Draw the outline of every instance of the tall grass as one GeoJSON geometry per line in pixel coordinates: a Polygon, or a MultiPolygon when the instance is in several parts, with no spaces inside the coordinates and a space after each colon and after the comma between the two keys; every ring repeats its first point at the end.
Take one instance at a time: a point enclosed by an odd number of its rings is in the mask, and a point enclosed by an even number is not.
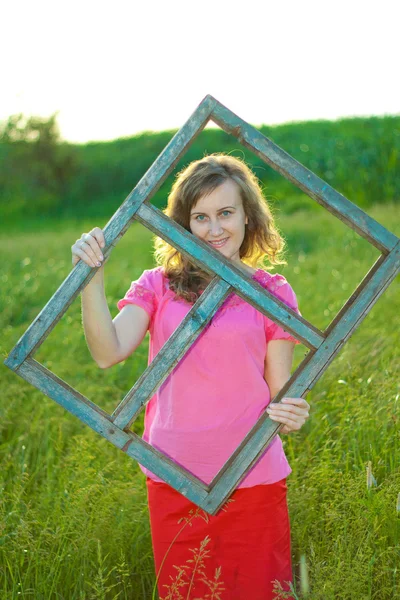
{"type": "MultiPolygon", "coordinates": [[[[0,599],[151,599],[155,582],[144,477],[136,463],[2,365],[0,472],[0,599]]],[[[358,599],[399,599],[399,514],[396,503],[400,489],[399,408],[399,278],[389,287],[307,397],[312,407],[310,419],[300,432],[282,437],[293,472],[288,478],[296,597],[315,600],[358,599]],[[308,566],[309,592],[300,581],[300,564],[308,566]],[[367,483],[366,471],[369,463],[376,485],[367,483]]],[[[378,251],[320,207],[316,211],[277,216],[288,243],[288,265],[280,269],[295,289],[303,316],[324,330],[378,256],[378,251]]],[[[81,223],[74,227],[2,235],[0,239],[3,258],[0,269],[0,293],[2,326],[1,355],[3,359],[70,270],[70,246],[81,233],[96,223],[81,223]]],[[[132,357],[107,371],[98,370],[85,345],[80,318],[80,302],[77,298],[34,357],[106,410],[111,411],[147,365],[148,338],[132,357]]],[[[152,267],[150,232],[135,223],[117,246],[105,268],[107,297],[112,314],[116,313],[115,303],[144,268],[152,267]]],[[[398,210],[394,204],[374,207],[367,212],[399,236],[398,210]]],[[[308,350],[302,345],[295,346],[295,369],[308,350]]],[[[134,427],[139,434],[143,429],[141,418],[134,427]]]]}

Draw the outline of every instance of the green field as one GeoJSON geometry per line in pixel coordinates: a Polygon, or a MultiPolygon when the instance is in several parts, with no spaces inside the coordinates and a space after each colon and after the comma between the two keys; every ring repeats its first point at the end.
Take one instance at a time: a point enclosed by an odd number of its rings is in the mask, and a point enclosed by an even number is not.
{"type": "MultiPolygon", "coordinates": [[[[310,419],[300,432],[282,437],[293,472],[288,479],[296,595],[314,600],[389,600],[400,599],[399,546],[400,522],[400,449],[399,444],[400,388],[399,370],[400,278],[395,279],[307,397],[311,407],[310,419]],[[308,567],[309,593],[298,577],[300,561],[308,567]],[[378,485],[367,488],[366,470],[369,461],[378,485]]],[[[0,472],[0,599],[140,599],[151,600],[155,581],[146,503],[145,479],[137,464],[37,390],[2,365],[0,472]]],[[[278,269],[294,287],[303,316],[321,329],[325,329],[380,254],[377,250],[318,205],[316,210],[277,215],[278,224],[288,243],[287,266],[278,269]]],[[[59,223],[53,230],[48,222],[41,231],[1,232],[0,298],[2,327],[1,354],[3,360],[37,314],[71,270],[70,247],[77,237],[95,225],[104,226],[104,222],[59,223]]],[[[103,371],[93,362],[84,341],[78,297],[34,357],[107,411],[111,412],[147,365],[147,336],[139,350],[126,361],[103,371]]],[[[145,268],[152,268],[152,236],[142,225],[134,224],[122,239],[106,265],[106,293],[112,315],[117,314],[116,302],[145,268]]],[[[365,211],[400,236],[398,204],[373,205],[365,211]]],[[[295,347],[295,369],[308,350],[302,344],[295,347]]]]}

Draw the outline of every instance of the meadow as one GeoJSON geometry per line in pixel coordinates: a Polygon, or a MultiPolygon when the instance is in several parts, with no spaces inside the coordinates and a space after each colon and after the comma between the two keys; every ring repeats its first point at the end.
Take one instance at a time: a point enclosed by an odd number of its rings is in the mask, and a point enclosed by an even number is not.
{"type": "MultiPolygon", "coordinates": [[[[300,432],[281,436],[293,471],[288,478],[296,598],[315,600],[391,600],[400,599],[399,548],[400,526],[400,447],[399,442],[400,388],[399,369],[400,283],[397,276],[308,395],[310,418],[300,432]]],[[[78,419],[1,365],[0,472],[0,600],[28,599],[103,600],[155,599],[155,582],[144,476],[136,463],[81,423],[78,419]]],[[[290,214],[276,213],[277,223],[287,242],[287,264],[275,270],[286,276],[296,292],[302,315],[323,331],[380,255],[376,249],[317,204],[314,210],[298,210],[290,214]]],[[[95,225],[104,226],[106,220],[44,222],[40,229],[0,233],[2,259],[0,267],[1,339],[0,344],[2,361],[71,269],[70,247],[77,237],[95,225]]],[[[34,357],[110,413],[147,365],[148,337],[129,359],[105,371],[97,368],[85,344],[78,297],[34,357]]],[[[119,243],[105,267],[107,300],[113,317],[117,313],[116,303],[144,269],[153,267],[151,232],[135,222],[119,243]]],[[[372,205],[365,211],[394,233],[400,235],[398,205],[389,203],[372,205]]],[[[309,350],[301,344],[296,346],[293,370],[297,368],[309,350]]],[[[142,430],[142,419],[134,425],[139,434],[142,430]]]]}

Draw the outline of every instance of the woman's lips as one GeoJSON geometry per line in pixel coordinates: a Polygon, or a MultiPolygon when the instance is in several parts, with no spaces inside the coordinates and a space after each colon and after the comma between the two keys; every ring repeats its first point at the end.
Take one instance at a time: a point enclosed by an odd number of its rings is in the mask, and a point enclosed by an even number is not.
{"type": "Polygon", "coordinates": [[[224,239],[217,241],[213,242],[209,241],[207,242],[210,244],[214,247],[220,248],[221,247],[227,242],[229,238],[224,238],[224,239]]]}

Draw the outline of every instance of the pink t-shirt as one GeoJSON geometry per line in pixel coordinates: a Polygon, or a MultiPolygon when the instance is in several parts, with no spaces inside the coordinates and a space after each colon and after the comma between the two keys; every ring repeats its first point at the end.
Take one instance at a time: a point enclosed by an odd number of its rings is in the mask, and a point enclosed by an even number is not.
{"type": "MultiPolygon", "coordinates": [[[[264,364],[268,340],[286,339],[296,343],[300,342],[252,306],[235,294],[231,293],[178,364],[146,405],[143,439],[208,485],[226,462],[264,411],[271,400],[269,388],[264,378],[264,364]]],[[[168,280],[164,275],[163,266],[145,271],[130,287],[125,296],[117,305],[120,311],[126,304],[134,304],[143,308],[150,316],[149,330],[150,338],[148,364],[150,364],[161,348],[193,306],[182,299],[177,299],[174,292],[168,288],[168,280]]],[[[285,478],[291,471],[283,449],[281,438],[277,435],[270,446],[251,469],[238,487],[248,487],[261,484],[270,484],[285,478]]],[[[300,315],[295,294],[284,276],[258,269],[251,277],[300,315]]],[[[147,469],[141,466],[143,472],[154,481],[163,481],[147,469]]]]}

